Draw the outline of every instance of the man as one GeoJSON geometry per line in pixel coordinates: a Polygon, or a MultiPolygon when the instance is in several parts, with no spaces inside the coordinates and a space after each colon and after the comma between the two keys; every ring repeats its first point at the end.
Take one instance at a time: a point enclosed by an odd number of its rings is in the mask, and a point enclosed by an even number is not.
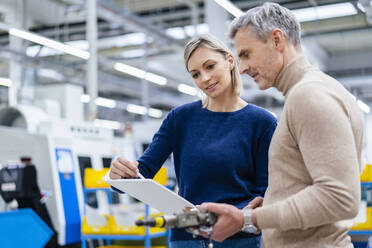
{"type": "Polygon", "coordinates": [[[242,210],[226,204],[208,203],[201,204],[202,208],[219,214],[219,218],[214,228],[212,238],[219,241],[241,230],[253,233],[262,230],[262,247],[289,247],[353,247],[348,233],[348,226],[344,220],[355,217],[359,209],[360,189],[359,173],[361,162],[363,127],[362,115],[351,95],[339,82],[315,68],[307,61],[302,52],[300,42],[300,24],[289,10],[274,3],[267,3],[263,5],[252,9],[233,21],[230,28],[230,36],[234,41],[240,61],[240,72],[250,75],[262,90],[275,87],[285,95],[285,103],[280,121],[272,139],[269,151],[269,183],[262,206],[259,198],[242,210]]]}

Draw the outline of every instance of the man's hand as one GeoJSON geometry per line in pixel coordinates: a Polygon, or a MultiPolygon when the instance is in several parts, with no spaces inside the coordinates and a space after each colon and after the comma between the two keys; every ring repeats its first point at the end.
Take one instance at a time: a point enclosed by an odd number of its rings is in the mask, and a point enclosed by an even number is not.
{"type": "Polygon", "coordinates": [[[109,176],[112,179],[133,178],[137,177],[138,167],[138,163],[137,161],[131,162],[127,160],[123,157],[118,157],[112,163],[110,171],[109,176]]]}
{"type": "Polygon", "coordinates": [[[248,205],[245,207],[243,208],[250,208],[254,209],[258,207],[262,207],[263,203],[263,200],[265,200],[261,197],[256,197],[251,201],[250,201],[248,205]]]}
{"type": "MultiPolygon", "coordinates": [[[[218,219],[216,223],[213,227],[212,235],[212,239],[216,241],[220,242],[240,231],[243,226],[244,220],[242,211],[234,206],[226,204],[216,203],[203,203],[200,207],[201,209],[215,213],[218,215],[218,219]]],[[[200,234],[206,238],[208,238],[204,232],[200,234]]]]}

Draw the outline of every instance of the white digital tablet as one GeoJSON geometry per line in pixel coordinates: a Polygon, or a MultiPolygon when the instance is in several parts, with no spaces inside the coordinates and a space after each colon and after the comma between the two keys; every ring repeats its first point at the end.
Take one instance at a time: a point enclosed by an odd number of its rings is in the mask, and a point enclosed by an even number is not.
{"type": "Polygon", "coordinates": [[[165,214],[170,214],[181,213],[184,207],[195,207],[194,205],[174,192],[170,190],[151,179],[117,179],[113,180],[106,177],[103,180],[112,186],[145,203],[161,212],[165,214]]]}

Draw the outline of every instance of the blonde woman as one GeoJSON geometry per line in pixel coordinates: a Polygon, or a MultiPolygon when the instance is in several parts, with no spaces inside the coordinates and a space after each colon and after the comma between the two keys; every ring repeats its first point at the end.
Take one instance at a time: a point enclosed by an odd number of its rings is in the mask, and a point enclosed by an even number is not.
{"type": "MultiPolygon", "coordinates": [[[[112,164],[110,175],[112,179],[136,177],[138,171],[146,177],[152,178],[169,155],[173,152],[175,169],[180,195],[197,206],[205,201],[231,204],[239,208],[243,208],[256,197],[262,197],[267,187],[268,169],[268,148],[274,131],[276,127],[276,120],[268,111],[246,102],[240,96],[242,86],[240,75],[234,58],[225,45],[215,38],[209,35],[196,38],[187,44],[184,53],[185,65],[196,85],[205,95],[202,101],[197,101],[180,106],[170,111],[159,130],[154,136],[151,144],[138,161],[129,161],[122,157],[117,158],[112,164]]],[[[208,241],[202,237],[194,238],[183,229],[175,229],[171,231],[170,248],[189,247],[207,247],[208,241]]],[[[257,235],[240,232],[220,243],[216,242],[213,247],[259,247],[260,239],[257,235]]]]}

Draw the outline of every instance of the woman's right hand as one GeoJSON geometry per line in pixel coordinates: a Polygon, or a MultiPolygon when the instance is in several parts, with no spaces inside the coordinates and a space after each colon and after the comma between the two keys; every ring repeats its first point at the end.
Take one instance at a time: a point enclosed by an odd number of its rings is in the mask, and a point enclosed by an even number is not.
{"type": "Polygon", "coordinates": [[[136,161],[132,161],[134,162],[129,161],[123,157],[118,157],[112,162],[110,171],[109,176],[112,180],[113,179],[134,178],[137,177],[138,167],[138,162],[136,161]]]}

